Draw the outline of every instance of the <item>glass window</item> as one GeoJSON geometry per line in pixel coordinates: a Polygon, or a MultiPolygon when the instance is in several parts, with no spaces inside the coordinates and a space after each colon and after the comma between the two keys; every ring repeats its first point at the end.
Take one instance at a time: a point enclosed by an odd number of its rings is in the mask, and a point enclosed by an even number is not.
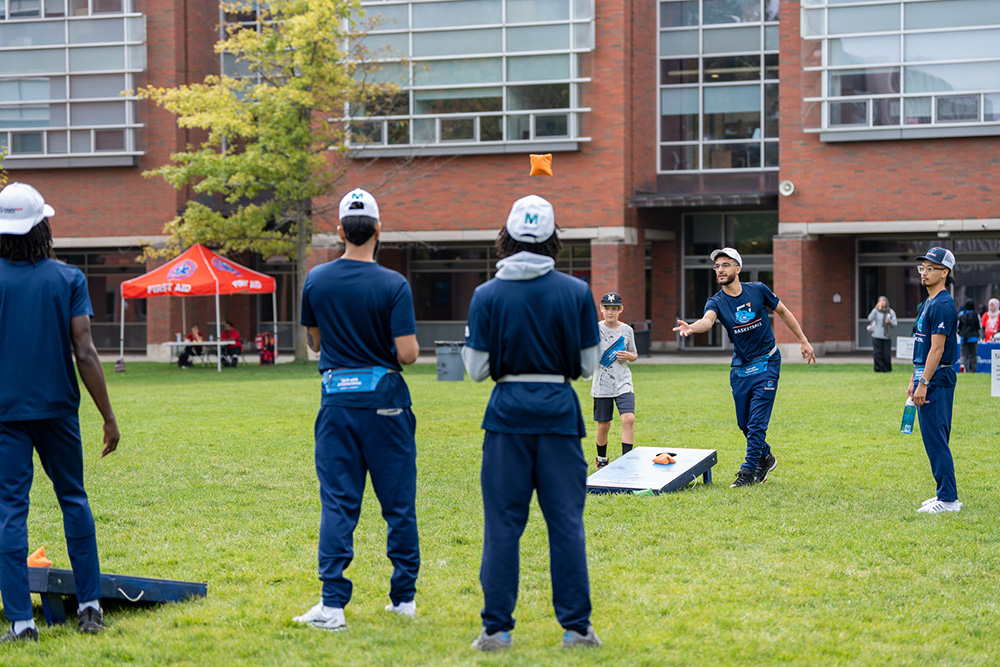
{"type": "Polygon", "coordinates": [[[507,141],[530,140],[530,116],[507,116],[507,141]]]}
{"type": "Polygon", "coordinates": [[[406,57],[410,56],[409,47],[409,35],[405,33],[398,33],[388,34],[373,32],[366,35],[359,42],[359,46],[367,52],[360,56],[364,58],[391,58],[406,57]]]}
{"type": "Polygon", "coordinates": [[[475,59],[468,58],[456,60],[448,60],[418,63],[414,66],[414,85],[438,85],[492,83],[502,81],[502,60],[498,58],[487,58],[475,59]]]}
{"type": "Polygon", "coordinates": [[[535,137],[564,137],[569,135],[568,128],[568,116],[563,113],[558,115],[544,115],[535,117],[535,137]]]}
{"type": "Polygon", "coordinates": [[[409,28],[409,8],[407,4],[401,4],[399,5],[383,5],[375,7],[371,6],[365,7],[366,16],[375,18],[379,24],[370,30],[390,30],[405,29],[409,28]]]}
{"type": "Polygon", "coordinates": [[[779,49],[779,28],[776,26],[766,26],[764,29],[764,36],[765,44],[764,49],[768,51],[775,51],[779,49]]]}
{"type": "Polygon", "coordinates": [[[479,117],[480,129],[480,141],[503,141],[502,128],[502,117],[498,116],[479,117]]]}
{"type": "Polygon", "coordinates": [[[765,21],[779,21],[780,4],[780,0],[764,0],[765,21]]]}
{"type": "Polygon", "coordinates": [[[749,56],[743,56],[706,57],[704,63],[704,82],[711,83],[736,81],[759,80],[761,76],[760,55],[749,56]]]}
{"type": "Polygon", "coordinates": [[[683,145],[661,146],[661,162],[660,167],[662,171],[677,171],[694,170],[699,168],[698,158],[699,148],[699,144],[691,144],[687,145],[683,145]]]}
{"type": "Polygon", "coordinates": [[[121,151],[125,150],[125,130],[98,130],[94,132],[95,151],[121,151]]]}
{"type": "Polygon", "coordinates": [[[905,68],[905,89],[906,93],[929,92],[969,91],[995,87],[998,79],[998,63],[964,63],[956,64],[914,66],[905,68]]]}
{"type": "Polygon", "coordinates": [[[704,144],[705,169],[738,169],[761,168],[760,143],[749,144],[745,143],[731,143],[729,144],[704,144]]]}
{"type": "Polygon", "coordinates": [[[913,2],[905,4],[905,28],[908,30],[1000,24],[1000,4],[994,0],[941,0],[934,2],[913,2]]]}
{"type": "Polygon", "coordinates": [[[122,0],[92,0],[93,4],[93,14],[122,13],[122,0]]]}
{"type": "Polygon", "coordinates": [[[91,153],[91,134],[90,130],[78,130],[70,132],[71,138],[71,153],[91,153]]]}
{"type": "Polygon", "coordinates": [[[760,85],[747,85],[743,86],[718,86],[704,89],[704,140],[745,139],[759,137],[761,121],[761,92],[760,85]]]}
{"type": "Polygon", "coordinates": [[[685,30],[681,31],[662,32],[660,35],[660,56],[687,55],[697,55],[699,52],[699,31],[695,30],[685,30]]]}
{"type": "Polygon", "coordinates": [[[708,54],[720,53],[759,52],[761,48],[761,27],[743,27],[741,28],[733,28],[704,30],[703,39],[703,53],[708,54]]]}
{"type": "Polygon", "coordinates": [[[905,61],[951,60],[993,58],[1000,58],[1000,30],[975,30],[971,31],[944,32],[909,34],[904,37],[905,61]]]}
{"type": "Polygon", "coordinates": [[[824,10],[811,10],[803,9],[801,13],[801,26],[800,30],[802,38],[817,37],[825,36],[825,14],[824,10]]]}
{"type": "Polygon", "coordinates": [[[704,24],[759,22],[761,18],[761,0],[703,0],[704,24]]]}
{"type": "Polygon", "coordinates": [[[79,126],[110,125],[124,124],[126,116],[125,102],[96,102],[92,103],[75,103],[71,105],[70,116],[72,126],[79,126]]]}
{"type": "Polygon", "coordinates": [[[460,0],[453,2],[421,2],[412,4],[413,28],[440,28],[453,26],[501,24],[501,4],[492,0],[460,0]]]}
{"type": "Polygon", "coordinates": [[[32,106],[0,107],[0,130],[50,126],[49,105],[34,105],[32,106]]]}
{"type": "Polygon", "coordinates": [[[506,33],[506,52],[543,51],[569,48],[569,35],[568,24],[537,26],[514,28],[507,28],[506,33]]]}
{"type": "Polygon", "coordinates": [[[413,92],[414,108],[414,114],[439,114],[462,113],[489,112],[502,111],[502,90],[499,86],[488,88],[432,90],[418,90],[413,92]]]}
{"type": "Polygon", "coordinates": [[[414,56],[431,56],[486,53],[498,53],[502,51],[502,33],[500,29],[490,29],[486,30],[471,30],[413,33],[413,50],[414,56]]]}
{"type": "Polygon", "coordinates": [[[771,254],[773,250],[773,238],[778,232],[778,221],[776,213],[738,213],[725,215],[725,245],[734,248],[743,255],[771,254]]]}
{"type": "Polygon", "coordinates": [[[100,75],[79,75],[70,77],[70,98],[118,97],[125,88],[125,76],[121,74],[102,74],[100,75]]]}
{"type": "Polygon", "coordinates": [[[457,119],[449,118],[440,120],[441,141],[470,141],[475,139],[475,119],[471,118],[459,118],[457,119]]]}
{"type": "Polygon", "coordinates": [[[936,118],[938,122],[946,123],[957,122],[974,122],[979,120],[979,95],[966,95],[962,96],[946,96],[936,98],[936,118]]]}
{"type": "Polygon", "coordinates": [[[50,94],[50,81],[48,77],[38,77],[0,80],[0,102],[13,102],[58,99],[62,96],[52,98],[50,94]]]}
{"type": "Polygon", "coordinates": [[[1000,94],[995,93],[984,95],[984,121],[1000,121],[1000,94]]]}
{"type": "Polygon", "coordinates": [[[878,94],[899,93],[899,68],[882,68],[880,69],[848,70],[830,71],[829,92],[831,97],[844,96],[878,94]]]}
{"type": "Polygon", "coordinates": [[[763,145],[765,146],[764,159],[765,157],[764,166],[767,167],[779,167],[779,144],[776,142],[767,142],[763,145]]]}
{"type": "Polygon", "coordinates": [[[776,80],[779,78],[779,58],[778,54],[769,54],[764,56],[765,65],[764,72],[764,78],[776,80]]]}
{"type": "Polygon", "coordinates": [[[904,99],[904,124],[909,125],[924,124],[928,124],[932,122],[931,105],[932,98],[927,97],[921,98],[908,98],[904,99]]]}
{"type": "MultiPolygon", "coordinates": [[[[0,23],[0,47],[25,47],[61,44],[65,43],[64,26],[63,22],[25,23],[0,23]]],[[[5,62],[8,55],[4,54],[5,62]]]]}
{"type": "Polygon", "coordinates": [[[30,133],[11,133],[11,140],[10,151],[11,155],[43,153],[43,132],[32,132],[30,133]]]}
{"type": "Polygon", "coordinates": [[[663,60],[660,63],[661,85],[667,85],[689,83],[697,83],[699,79],[699,58],[687,58],[685,59],[663,60]]]}
{"type": "Polygon", "coordinates": [[[664,2],[660,2],[660,24],[662,28],[693,26],[699,25],[699,4],[697,0],[678,0],[680,1],[664,2]]]}
{"type": "Polygon", "coordinates": [[[574,16],[575,19],[589,19],[594,17],[594,0],[573,0],[574,16]]]}
{"type": "Polygon", "coordinates": [[[661,90],[661,141],[697,141],[699,116],[698,88],[673,88],[661,90]]]}
{"type": "MultiPolygon", "coordinates": [[[[66,12],[66,0],[44,0],[44,14],[46,18],[51,18],[64,17],[66,12]]],[[[49,151],[52,152],[51,138],[51,134],[50,137],[49,151]]]]}
{"type": "Polygon", "coordinates": [[[778,138],[779,134],[779,88],[778,84],[764,84],[764,136],[771,138],[778,138]]]}
{"type": "Polygon", "coordinates": [[[573,43],[572,45],[574,49],[585,49],[590,50],[594,49],[595,44],[594,37],[594,28],[593,23],[580,23],[572,25],[573,35],[573,43]]]}
{"type": "Polygon", "coordinates": [[[90,47],[69,49],[69,68],[71,72],[86,71],[120,70],[125,68],[125,47],[90,47]]]}
{"type": "Polygon", "coordinates": [[[886,126],[899,125],[900,121],[900,98],[882,98],[872,100],[872,105],[873,117],[872,121],[874,126],[886,126]]]}
{"type": "Polygon", "coordinates": [[[65,71],[65,49],[52,49],[50,50],[17,50],[3,53],[3,69],[7,72],[16,72],[20,74],[29,74],[65,71]]]}
{"type": "Polygon", "coordinates": [[[145,70],[146,68],[146,49],[144,44],[142,45],[128,46],[127,49],[128,58],[127,65],[127,69],[138,71],[145,70]]]}
{"type": "Polygon", "coordinates": [[[520,23],[550,21],[565,21],[569,19],[569,0],[506,0],[507,10],[506,19],[508,23],[520,23]]]}
{"type": "Polygon", "coordinates": [[[67,134],[61,131],[59,132],[47,132],[47,152],[51,154],[63,154],[67,153],[67,148],[68,144],[67,139],[67,134]]]}
{"type": "Polygon", "coordinates": [[[414,119],[413,123],[414,131],[414,142],[419,144],[436,143],[436,121],[433,119],[414,119]]]}
{"type": "Polygon", "coordinates": [[[900,26],[900,13],[899,4],[891,4],[862,7],[832,8],[828,10],[828,33],[832,35],[839,34],[898,30],[900,26]]]}
{"type": "Polygon", "coordinates": [[[508,87],[507,110],[523,110],[569,108],[569,84],[545,84],[541,85],[517,86],[508,87]]]}
{"type": "Polygon", "coordinates": [[[831,126],[868,125],[867,100],[861,101],[852,101],[830,102],[829,108],[830,118],[829,122],[831,126]]]}
{"type": "Polygon", "coordinates": [[[829,40],[829,61],[831,66],[894,63],[899,62],[900,55],[899,48],[899,36],[895,35],[887,36],[842,38],[829,40]]]}
{"type": "Polygon", "coordinates": [[[126,19],[127,33],[127,41],[133,42],[136,41],[145,41],[145,21],[144,17],[131,17],[126,19]]]}
{"type": "Polygon", "coordinates": [[[40,0],[9,0],[9,7],[10,13],[9,15],[11,19],[24,18],[40,17],[41,13],[41,4],[40,0]]]}
{"type": "Polygon", "coordinates": [[[69,42],[73,44],[86,43],[119,42],[124,41],[124,19],[98,19],[96,20],[81,20],[67,22],[69,27],[69,42]]]}
{"type": "Polygon", "coordinates": [[[387,121],[388,131],[388,143],[392,145],[410,144],[409,127],[409,120],[391,120],[387,121]]]}
{"type": "Polygon", "coordinates": [[[523,56],[507,58],[507,80],[515,82],[522,81],[533,81],[569,78],[570,68],[569,55],[545,55],[543,56],[523,56]]]}

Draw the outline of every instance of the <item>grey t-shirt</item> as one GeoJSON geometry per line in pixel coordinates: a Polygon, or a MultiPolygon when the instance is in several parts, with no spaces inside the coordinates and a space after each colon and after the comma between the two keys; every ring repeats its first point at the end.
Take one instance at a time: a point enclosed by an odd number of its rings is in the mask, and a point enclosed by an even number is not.
{"type": "MultiPolygon", "coordinates": [[[[609,366],[605,366],[599,362],[593,376],[591,397],[612,398],[634,391],[629,363],[625,361],[616,360],[609,366]]],[[[600,337],[599,354],[602,358],[606,350],[620,338],[624,338],[626,350],[635,354],[636,349],[633,329],[628,325],[620,322],[618,328],[610,329],[601,320],[598,325],[600,337]]]]}

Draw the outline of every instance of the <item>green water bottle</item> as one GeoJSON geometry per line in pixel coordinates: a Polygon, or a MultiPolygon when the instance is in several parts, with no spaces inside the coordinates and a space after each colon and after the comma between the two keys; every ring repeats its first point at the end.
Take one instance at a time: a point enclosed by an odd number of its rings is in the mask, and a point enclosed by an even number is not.
{"type": "Polygon", "coordinates": [[[916,407],[911,397],[905,403],[900,432],[904,434],[912,434],[916,415],[916,407]]]}

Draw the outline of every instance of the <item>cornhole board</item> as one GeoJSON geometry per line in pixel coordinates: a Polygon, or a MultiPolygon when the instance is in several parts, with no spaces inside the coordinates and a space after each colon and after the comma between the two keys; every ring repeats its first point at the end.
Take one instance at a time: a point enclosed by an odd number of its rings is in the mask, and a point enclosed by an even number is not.
{"type": "MultiPolygon", "coordinates": [[[[101,599],[114,599],[137,603],[177,602],[194,597],[206,597],[208,584],[156,579],[102,573],[101,578],[101,599]]],[[[51,568],[28,567],[30,592],[40,594],[45,618],[48,625],[65,623],[66,617],[62,596],[76,594],[74,577],[71,570],[51,568]]]]}
{"type": "Polygon", "coordinates": [[[708,449],[689,449],[666,447],[638,447],[589,476],[587,480],[588,493],[624,493],[649,490],[659,493],[675,492],[685,487],[701,474],[706,484],[711,483],[712,468],[717,462],[717,451],[708,449]],[[669,452],[678,462],[666,465],[656,464],[651,459],[664,452],[669,452]]]}

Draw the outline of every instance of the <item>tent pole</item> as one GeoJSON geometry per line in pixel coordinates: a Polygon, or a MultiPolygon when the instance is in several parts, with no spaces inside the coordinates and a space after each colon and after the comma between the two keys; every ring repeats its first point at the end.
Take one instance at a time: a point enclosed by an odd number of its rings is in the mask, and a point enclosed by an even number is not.
{"type": "Polygon", "coordinates": [[[182,307],[182,330],[181,334],[183,339],[188,333],[188,329],[186,323],[186,302],[182,296],[182,302],[181,300],[182,307]]]}
{"type": "Polygon", "coordinates": [[[125,327],[125,298],[122,291],[121,307],[120,316],[121,320],[120,331],[120,359],[124,360],[124,349],[125,327]]]}
{"type": "Polygon", "coordinates": [[[276,305],[276,289],[272,294],[273,323],[274,333],[274,363],[277,364],[278,350],[278,338],[277,334],[278,328],[277,324],[278,322],[278,315],[276,305]]]}
{"type": "MultiPolygon", "coordinates": [[[[217,284],[215,296],[216,316],[216,342],[221,341],[220,305],[218,285],[217,284]]],[[[222,345],[217,345],[217,356],[218,372],[221,372],[221,365],[222,345]]]]}

